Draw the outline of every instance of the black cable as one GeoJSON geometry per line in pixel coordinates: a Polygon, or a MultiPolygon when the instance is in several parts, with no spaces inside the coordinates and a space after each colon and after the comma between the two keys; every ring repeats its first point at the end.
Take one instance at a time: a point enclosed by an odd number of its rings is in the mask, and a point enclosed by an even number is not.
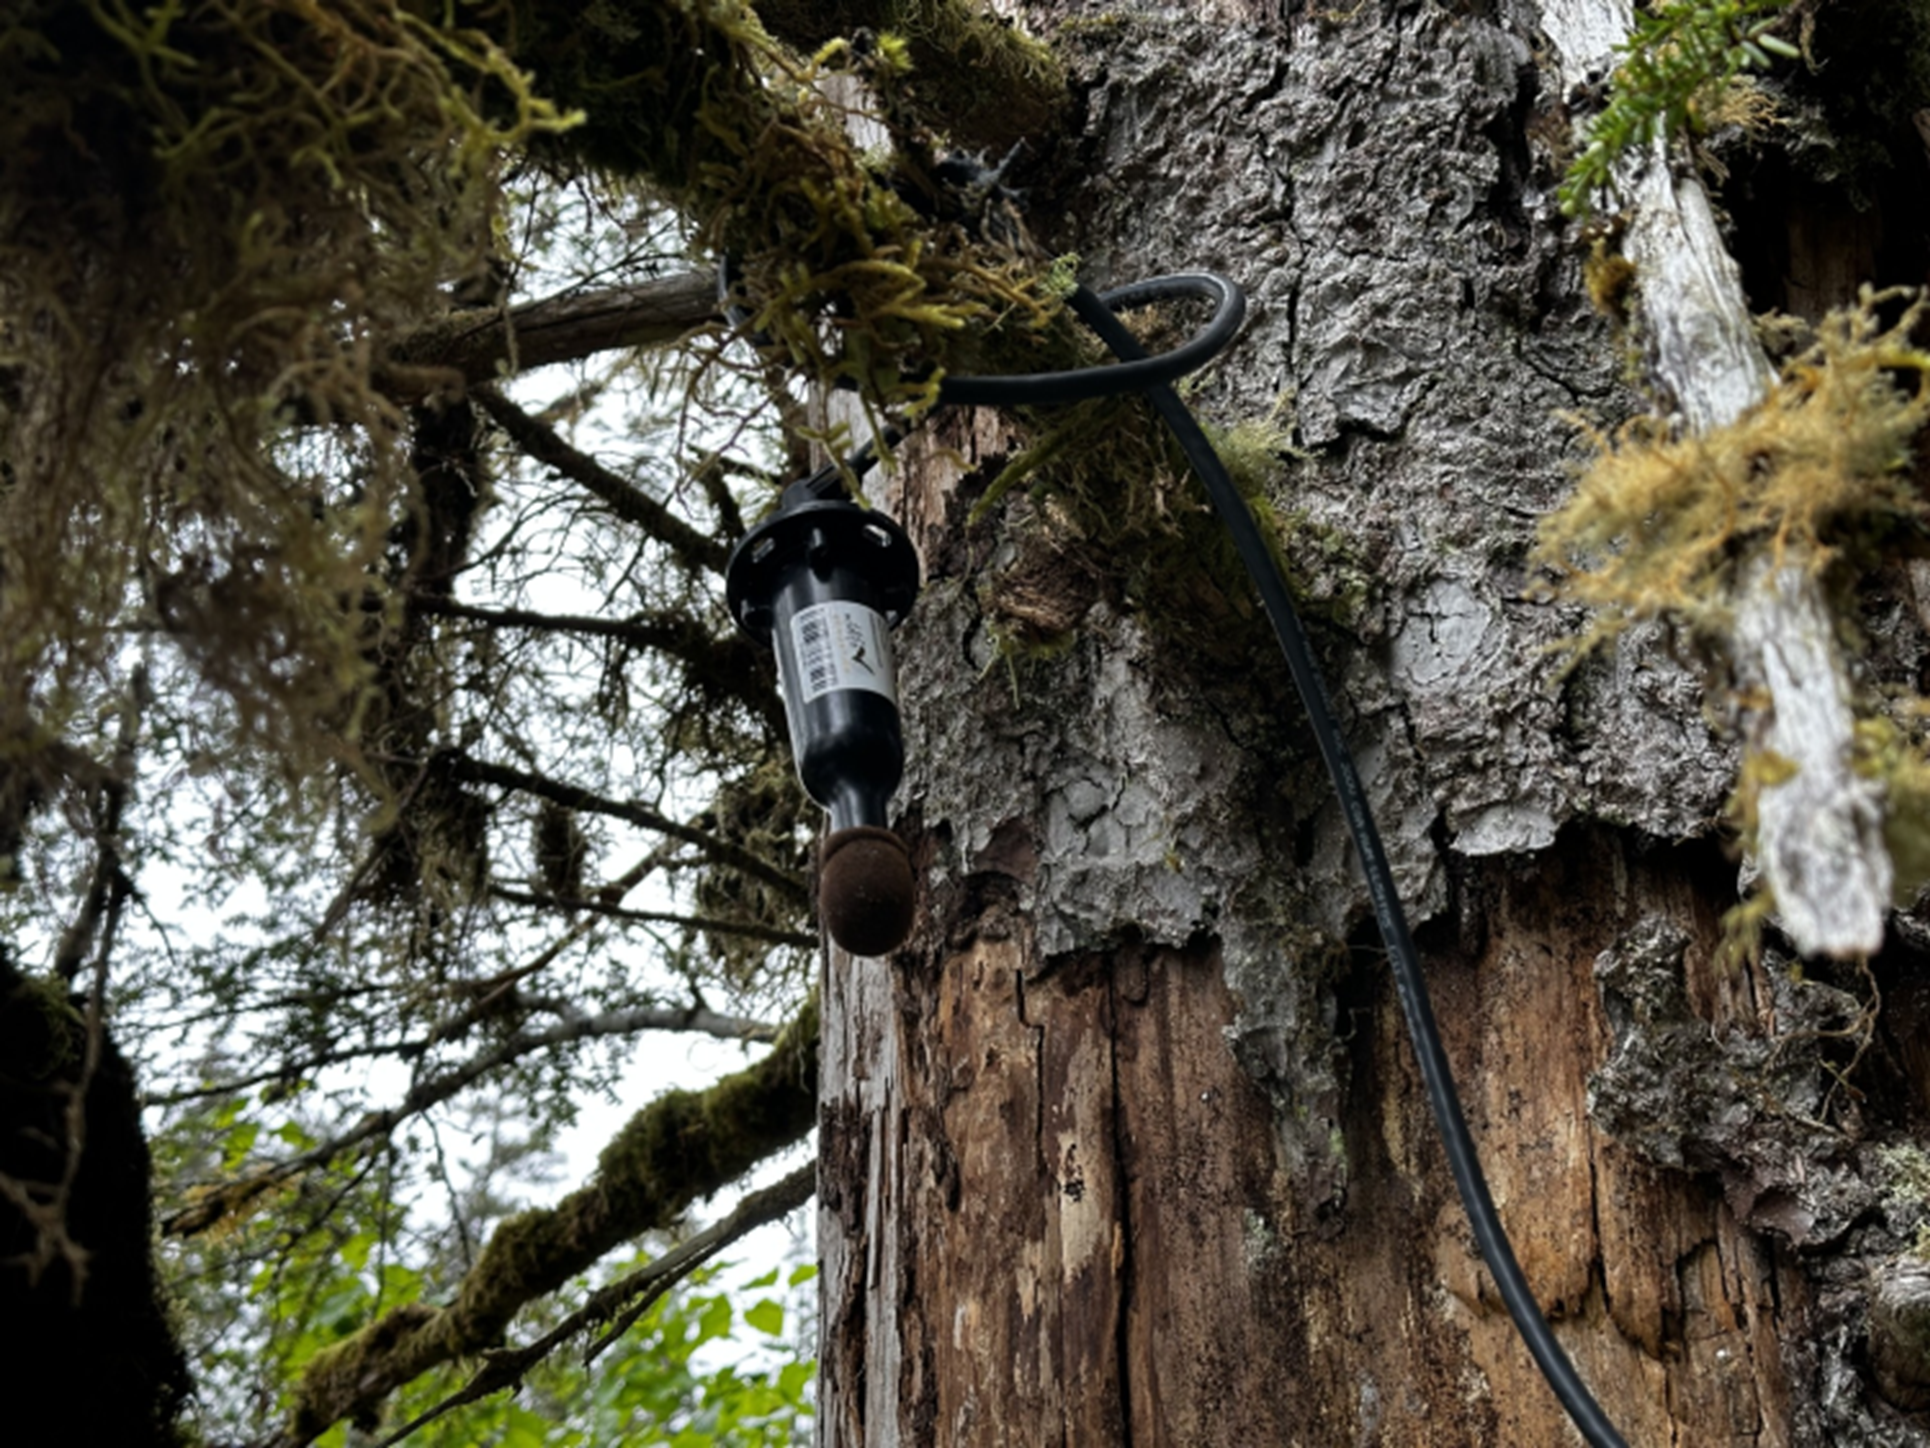
{"type": "MultiPolygon", "coordinates": [[[[1172,388],[1163,382],[1144,388],[1199,476],[1260,593],[1335,788],[1366,877],[1376,919],[1393,965],[1397,992],[1449,1164],[1478,1245],[1522,1339],[1569,1417],[1593,1448],[1627,1448],[1554,1337],[1526,1282],[1487,1187],[1433,1014],[1418,956],[1359,773],[1336,723],[1328,692],[1279,572],[1248,507],[1199,424],[1172,388]]],[[[1072,307],[1117,357],[1130,361],[1146,357],[1146,351],[1112,311],[1112,304],[1133,305],[1146,293],[1131,287],[1097,296],[1082,286],[1072,297],[1072,307]]]]}
{"type": "MultiPolygon", "coordinates": [[[[1215,301],[1215,311],[1204,328],[1187,343],[1154,357],[1140,347],[1130,361],[1058,372],[991,376],[946,376],[941,382],[937,406],[969,405],[1006,407],[1055,405],[1148,391],[1196,370],[1229,345],[1245,316],[1244,292],[1224,277],[1202,272],[1159,277],[1107,292],[1107,301],[1114,306],[1135,307],[1184,298],[1205,298],[1215,301]]],[[[877,459],[878,439],[869,439],[842,460],[831,461],[793,487],[807,490],[816,498],[827,498],[841,488],[844,476],[861,477],[877,459]]],[[[740,328],[748,324],[748,312],[729,303],[731,275],[728,260],[719,268],[719,291],[729,319],[740,328]]],[[[880,434],[887,451],[903,439],[905,430],[888,423],[880,434]]],[[[1072,299],[1077,311],[1079,294],[1093,295],[1081,286],[1072,299]]]]}
{"type": "MultiPolygon", "coordinates": [[[[1183,345],[1153,357],[1135,342],[1136,354],[1116,364],[1058,372],[1002,376],[945,377],[940,385],[939,405],[1031,406],[1068,403],[1133,392],[1147,392],[1200,368],[1229,344],[1244,318],[1245,294],[1228,279],[1203,271],[1156,278],[1107,293],[1107,300],[1117,306],[1132,307],[1181,298],[1203,298],[1215,301],[1215,312],[1201,332],[1183,345]]],[[[1080,310],[1080,295],[1093,296],[1082,286],[1073,293],[1073,309],[1080,310]]]]}
{"type": "MultiPolygon", "coordinates": [[[[1080,285],[1070,297],[1072,308],[1120,362],[1078,371],[996,377],[946,377],[940,387],[940,405],[1028,406],[1070,402],[1133,391],[1144,392],[1165,420],[1207,491],[1262,599],[1342,808],[1369,890],[1374,914],[1393,967],[1397,994],[1448,1163],[1477,1243],[1520,1335],[1554,1394],[1591,1448],[1627,1448],[1560,1346],[1528,1287],[1485,1180],[1436,1023],[1418,955],[1359,772],[1340,732],[1326,687],[1282,577],[1243,498],[1203,430],[1169,383],[1212,358],[1230,342],[1244,316],[1244,294],[1229,279],[1201,271],[1158,278],[1097,294],[1080,285]],[[1112,310],[1182,298],[1212,300],[1216,311],[1206,327],[1187,344],[1159,356],[1151,355],[1112,310]]],[[[829,464],[800,485],[822,496],[846,473],[862,474],[876,457],[869,441],[840,463],[829,464]]],[[[894,428],[887,433],[887,447],[899,440],[894,428]]]]}
{"type": "MultiPolygon", "coordinates": [[[[1197,370],[1226,347],[1238,331],[1245,314],[1245,294],[1228,279],[1204,271],[1154,278],[1106,293],[1112,306],[1131,308],[1184,297],[1214,300],[1215,310],[1205,327],[1187,342],[1163,354],[1150,355],[1141,347],[1134,358],[1114,364],[1044,373],[980,376],[948,376],[942,379],[936,406],[970,405],[1007,407],[1057,405],[1150,390],[1197,370]]],[[[832,496],[846,475],[861,476],[877,460],[877,439],[869,439],[844,458],[828,463],[796,485],[821,498],[832,496]]],[[[759,349],[774,345],[767,334],[751,329],[751,312],[736,298],[737,273],[728,255],[719,264],[717,282],[719,305],[727,321],[759,349]]],[[[905,436],[902,428],[888,424],[882,431],[884,448],[892,448],[905,436]]],[[[846,388],[856,386],[850,378],[840,378],[832,386],[846,388]]]]}

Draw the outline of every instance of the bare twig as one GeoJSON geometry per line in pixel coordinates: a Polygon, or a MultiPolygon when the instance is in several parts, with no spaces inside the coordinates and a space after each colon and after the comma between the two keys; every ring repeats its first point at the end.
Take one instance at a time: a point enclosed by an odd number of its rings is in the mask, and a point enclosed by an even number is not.
{"type": "Polygon", "coordinates": [[[453,751],[439,757],[457,780],[517,790],[544,798],[571,809],[618,818],[692,845],[716,861],[775,889],[788,898],[801,902],[809,897],[804,882],[739,845],[715,835],[674,820],[645,805],[611,799],[578,787],[522,770],[486,762],[453,751]]]}
{"type": "Polygon", "coordinates": [[[771,682],[768,654],[739,633],[716,634],[698,618],[687,614],[615,617],[549,614],[525,609],[491,609],[426,594],[412,596],[410,607],[423,614],[476,622],[490,626],[615,639],[632,647],[668,656],[683,665],[694,679],[713,686],[744,704],[781,733],[783,720],[777,694],[771,682]]]}
{"type": "Polygon", "coordinates": [[[607,505],[617,516],[640,527],[671,550],[679,560],[694,571],[722,574],[729,552],[722,541],[696,529],[655,498],[567,442],[559,433],[490,387],[476,387],[470,396],[527,455],[580,485],[607,505]]]}
{"type": "Polygon", "coordinates": [[[278,1185],[309,1170],[320,1167],[369,1142],[385,1139],[402,1123],[452,1098],[484,1076],[532,1053],[583,1040],[635,1034],[647,1030],[697,1030],[727,1039],[750,1041],[774,1039],[776,1033],[766,1023],[721,1015],[703,1008],[645,1007],[578,1017],[538,1032],[521,1032],[466,1061],[417,1083],[395,1107],[366,1113],[355,1126],[308,1150],[211,1190],[196,1203],[164,1219],[161,1230],[168,1236],[190,1236],[206,1229],[278,1185]]]}
{"type": "MultiPolygon", "coordinates": [[[[588,1027],[587,1036],[565,1036],[569,1039],[657,1030],[696,1033],[733,1041],[767,1042],[775,1038],[776,1028],[766,1022],[720,1014],[701,1007],[641,1007],[591,1017],[565,1007],[566,1025],[553,1030],[560,1032],[588,1027]]],[[[167,1106],[213,1097],[225,1096],[273,1081],[283,1081],[354,1060],[385,1056],[405,1058],[420,1054],[447,1035],[440,1026],[436,1034],[322,1052],[241,1077],[147,1097],[144,1105],[167,1106]]],[[[539,1042],[540,1036],[534,1033],[517,1039],[539,1042]]]]}
{"type": "Polygon", "coordinates": [[[629,909],[592,898],[551,896],[496,886],[490,893],[506,902],[569,910],[581,910],[613,919],[637,923],[680,925],[713,933],[739,935],[777,945],[787,945],[810,949],[820,944],[816,935],[741,920],[629,909]]]}
{"type": "Polygon", "coordinates": [[[54,956],[53,971],[62,981],[72,983],[92,949],[103,920],[110,912],[116,917],[133,887],[122,869],[120,846],[121,825],[135,773],[135,749],[149,690],[145,665],[134,669],[122,711],[113,766],[99,778],[92,806],[95,865],[80,911],[65,931],[54,956]]]}

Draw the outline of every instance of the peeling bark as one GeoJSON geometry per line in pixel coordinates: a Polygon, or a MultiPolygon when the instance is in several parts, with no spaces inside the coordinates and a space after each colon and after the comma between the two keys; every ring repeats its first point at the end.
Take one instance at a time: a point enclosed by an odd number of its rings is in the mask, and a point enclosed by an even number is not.
{"type": "MultiPolygon", "coordinates": [[[[1135,946],[1043,966],[1022,933],[957,943],[930,969],[841,961],[831,975],[824,1117],[824,1442],[842,1445],[1263,1443],[1439,1445],[1568,1441],[1561,1413],[1529,1364],[1474,1252],[1430,1129],[1393,997],[1377,980],[1354,978],[1347,989],[1352,1091],[1339,1130],[1356,1163],[1343,1213],[1308,1204],[1282,1150],[1271,1103],[1229,1049],[1224,1030],[1236,1011],[1216,948],[1135,946]]],[[[1694,990],[1723,989],[1711,964],[1716,919],[1678,881],[1675,860],[1640,862],[1601,838],[1556,847],[1532,867],[1482,867],[1492,937],[1434,952],[1430,961],[1501,1208],[1556,1329],[1633,1443],[1787,1444],[1790,1379],[1780,1341],[1800,1324],[1806,1289],[1792,1258],[1744,1228],[1719,1191],[1654,1165],[1588,1129],[1584,1098],[1607,1031],[1594,995],[1587,944],[1629,911],[1664,910],[1694,946],[1694,990]],[[1619,906],[1577,886],[1619,875],[1619,906]]]]}
{"type": "Polygon", "coordinates": [[[1801,562],[1765,564],[1739,600],[1733,635],[1744,685],[1760,681],[1771,701],[1771,709],[1750,712],[1751,745],[1795,766],[1790,778],[1764,785],[1758,796],[1758,857],[1773,892],[1780,921],[1801,953],[1867,958],[1882,946],[1895,873],[1884,839],[1882,786],[1853,769],[1854,718],[1845,668],[1818,582],[1801,562]]]}

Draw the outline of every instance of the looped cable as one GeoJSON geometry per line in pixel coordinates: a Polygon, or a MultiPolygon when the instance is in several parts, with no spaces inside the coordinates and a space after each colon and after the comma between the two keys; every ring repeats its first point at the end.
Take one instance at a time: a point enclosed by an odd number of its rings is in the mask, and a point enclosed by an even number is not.
{"type": "MultiPolygon", "coordinates": [[[[1231,281],[1214,273],[1198,272],[1155,278],[1110,291],[1094,299],[1109,307],[1131,308],[1165,300],[1203,299],[1215,302],[1214,314],[1198,334],[1182,345],[1155,357],[1142,352],[1137,359],[1107,365],[1064,371],[1004,376],[946,376],[940,384],[940,405],[1032,406],[1068,403],[1149,390],[1174,381],[1206,364],[1233,340],[1245,316],[1245,296],[1231,281]]],[[[1082,286],[1073,295],[1074,310],[1078,310],[1080,294],[1093,295],[1082,286]]]]}

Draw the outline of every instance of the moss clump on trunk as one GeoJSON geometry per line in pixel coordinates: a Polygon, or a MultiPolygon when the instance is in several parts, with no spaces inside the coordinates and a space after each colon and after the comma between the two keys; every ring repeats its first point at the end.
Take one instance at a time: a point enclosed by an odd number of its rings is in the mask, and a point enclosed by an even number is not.
{"type": "Polygon", "coordinates": [[[174,1448],[183,1441],[176,1423],[191,1383],[154,1276],[148,1154],[133,1070],[96,1021],[100,1036],[88,1042],[89,1024],[58,981],[25,978],[0,949],[0,1177],[38,1210],[24,1210],[22,1200],[0,1196],[0,1299],[7,1305],[11,1421],[58,1420],[66,1441],[131,1448],[174,1448]]]}

